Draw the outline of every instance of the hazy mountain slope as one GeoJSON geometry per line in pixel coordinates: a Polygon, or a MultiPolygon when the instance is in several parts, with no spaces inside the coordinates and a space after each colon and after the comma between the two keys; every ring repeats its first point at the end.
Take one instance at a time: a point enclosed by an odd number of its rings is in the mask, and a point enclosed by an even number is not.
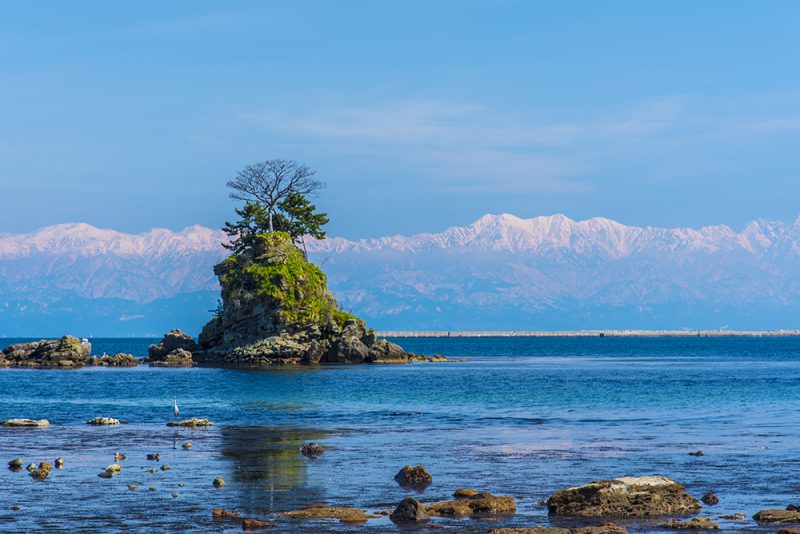
{"type": "MultiPolygon", "coordinates": [[[[791,224],[754,220],[739,233],[726,226],[672,229],[628,226],[603,218],[575,222],[561,215],[523,219],[508,215],[485,215],[469,226],[449,228],[440,233],[387,237],[357,241],[335,238],[308,243],[311,257],[328,273],[331,288],[343,305],[384,329],[488,329],[663,328],[762,328],[797,327],[800,308],[800,219],[791,224]]],[[[158,229],[136,235],[98,229],[86,224],[64,224],[25,234],[0,234],[0,335],[55,335],[67,330],[80,334],[113,335],[157,334],[176,325],[196,333],[216,303],[217,285],[211,267],[224,256],[223,233],[194,225],[180,232],[158,229]]]]}

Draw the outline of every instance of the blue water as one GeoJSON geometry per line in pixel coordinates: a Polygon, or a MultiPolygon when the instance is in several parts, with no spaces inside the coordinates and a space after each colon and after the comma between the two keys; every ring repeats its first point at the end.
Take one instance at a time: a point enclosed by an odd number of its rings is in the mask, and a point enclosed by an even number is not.
{"type": "MultiPolygon", "coordinates": [[[[0,429],[0,463],[21,455],[27,463],[63,456],[67,465],[42,483],[0,467],[0,531],[104,531],[238,531],[238,525],[212,522],[211,508],[222,507],[276,523],[272,532],[315,531],[397,531],[385,517],[357,526],[289,521],[278,513],[318,502],[386,511],[408,494],[426,502],[448,498],[456,488],[470,488],[517,497],[518,514],[493,520],[434,520],[447,531],[484,532],[497,526],[574,525],[569,519],[550,520],[541,501],[558,489],[602,478],[655,474],[673,477],[697,497],[714,490],[722,502],[704,509],[702,515],[748,514],[747,521],[720,521],[725,531],[760,530],[749,517],[761,508],[783,507],[800,499],[800,338],[670,338],[648,339],[596,338],[422,338],[397,340],[408,350],[468,359],[463,363],[275,369],[244,371],[207,368],[171,369],[140,367],[132,369],[0,370],[0,420],[15,417],[48,418],[53,426],[44,430],[0,429]],[[435,481],[422,493],[401,489],[391,478],[403,465],[424,463],[435,481]],[[172,418],[172,398],[177,396],[183,416],[208,417],[217,424],[211,429],[174,431],[164,425],[172,418]],[[122,474],[108,481],[97,477],[118,450],[127,454],[122,474]],[[317,440],[330,449],[314,461],[297,454],[298,445],[317,440]],[[115,417],[129,423],[113,428],[92,428],[84,422],[95,416],[115,417]],[[155,466],[144,457],[158,451],[170,471],[146,472],[155,466]],[[210,486],[215,475],[227,480],[221,491],[210,486]],[[188,439],[195,446],[188,452],[179,446],[188,439]],[[687,455],[696,449],[706,452],[701,458],[687,455]]],[[[93,340],[95,353],[124,351],[143,356],[151,340],[97,340],[93,340]]],[[[632,532],[657,531],[657,522],[623,522],[632,532]]]]}

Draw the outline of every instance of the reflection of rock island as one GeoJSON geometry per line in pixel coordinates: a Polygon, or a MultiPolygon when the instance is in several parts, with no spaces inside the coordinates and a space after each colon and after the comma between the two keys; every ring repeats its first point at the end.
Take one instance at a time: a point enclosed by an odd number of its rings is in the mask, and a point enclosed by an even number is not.
{"type": "Polygon", "coordinates": [[[223,427],[221,431],[222,457],[233,462],[234,481],[242,489],[237,501],[244,510],[278,510],[290,508],[301,503],[321,501],[325,499],[325,493],[322,488],[308,487],[306,468],[308,460],[299,453],[299,449],[305,441],[324,438],[319,432],[299,429],[271,429],[260,427],[223,427]]]}
{"type": "Polygon", "coordinates": [[[426,360],[444,360],[444,358],[430,358],[405,352],[400,346],[383,339],[377,339],[374,330],[368,329],[362,320],[340,309],[328,288],[325,275],[316,265],[308,261],[287,233],[276,232],[259,235],[253,248],[231,256],[215,267],[222,290],[222,303],[217,315],[204,327],[199,339],[200,350],[193,354],[198,363],[244,366],[287,365],[328,363],[402,363],[426,360]]]}

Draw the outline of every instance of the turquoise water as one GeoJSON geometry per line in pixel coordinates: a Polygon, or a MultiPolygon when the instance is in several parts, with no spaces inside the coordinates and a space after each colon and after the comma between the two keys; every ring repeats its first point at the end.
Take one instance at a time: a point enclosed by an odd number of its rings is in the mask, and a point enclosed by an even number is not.
{"type": "MultiPolygon", "coordinates": [[[[1,467],[0,474],[0,528],[4,531],[222,530],[239,527],[212,522],[210,509],[222,507],[277,523],[275,531],[397,531],[385,517],[360,526],[291,522],[277,513],[317,502],[385,510],[409,494],[425,502],[447,498],[455,489],[465,487],[518,497],[518,514],[496,520],[435,520],[450,531],[481,532],[500,525],[570,525],[569,520],[549,520],[540,501],[561,488],[602,478],[659,473],[679,481],[696,497],[713,490],[722,501],[702,515],[747,514],[800,501],[800,339],[796,338],[545,338],[419,339],[397,340],[410,351],[466,358],[465,363],[275,369],[247,371],[208,368],[164,369],[0,370],[0,420],[15,417],[48,418],[53,426],[44,430],[0,429],[0,462],[21,455],[27,463],[63,456],[67,465],[42,483],[1,467]],[[391,478],[403,465],[423,463],[435,480],[422,494],[400,488],[391,478]],[[208,417],[217,424],[212,429],[175,431],[164,424],[172,418],[172,398],[177,396],[183,416],[208,417]],[[121,475],[107,481],[96,476],[119,450],[127,455],[121,475]],[[330,449],[315,461],[300,456],[295,449],[305,441],[319,441],[330,449]],[[116,417],[128,423],[114,428],[92,428],[84,422],[96,416],[116,417]],[[155,466],[144,457],[158,451],[170,471],[146,472],[155,466]],[[227,480],[222,491],[210,486],[215,475],[227,480]],[[187,439],[195,446],[188,452],[179,446],[187,439]],[[701,458],[687,455],[696,449],[706,452],[701,458]]],[[[143,356],[151,340],[93,340],[95,353],[123,351],[143,356]]],[[[750,519],[740,522],[722,520],[723,530],[758,530],[750,519]]],[[[626,523],[632,531],[656,531],[656,523],[626,523]]]]}

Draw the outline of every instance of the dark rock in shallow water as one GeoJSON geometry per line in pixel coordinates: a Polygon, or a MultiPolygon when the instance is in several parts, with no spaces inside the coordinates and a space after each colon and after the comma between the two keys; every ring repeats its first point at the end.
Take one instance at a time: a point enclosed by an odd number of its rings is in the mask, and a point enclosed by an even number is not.
{"type": "Polygon", "coordinates": [[[302,509],[285,512],[281,515],[296,519],[337,519],[343,523],[365,523],[369,519],[379,517],[367,514],[365,510],[346,507],[334,507],[321,504],[311,504],[302,509]]]}
{"type": "Polygon", "coordinates": [[[265,529],[273,527],[274,525],[265,521],[256,519],[242,519],[242,531],[256,531],[265,529]]]}
{"type": "Polygon", "coordinates": [[[90,361],[91,365],[96,366],[123,367],[133,367],[138,365],[142,362],[137,358],[130,354],[124,353],[119,353],[112,355],[105,354],[101,357],[92,357],[90,361]]]}
{"type": "Polygon", "coordinates": [[[322,446],[317,443],[308,443],[301,446],[299,450],[303,455],[308,457],[315,458],[319,456],[327,450],[322,446]]]}
{"type": "Polygon", "coordinates": [[[72,336],[65,336],[56,340],[44,340],[27,343],[20,343],[9,346],[2,351],[0,359],[4,362],[2,366],[29,367],[51,367],[70,368],[81,367],[89,363],[89,356],[91,352],[91,343],[85,340],[82,341],[72,336]]]}
{"type": "Polygon", "coordinates": [[[13,471],[20,471],[22,468],[24,464],[23,459],[18,457],[8,462],[8,467],[13,471]]]}
{"type": "Polygon", "coordinates": [[[629,532],[624,527],[611,523],[606,523],[601,525],[590,526],[577,528],[545,527],[538,526],[534,527],[498,528],[489,530],[489,534],[626,534],[629,532]]]}
{"type": "Polygon", "coordinates": [[[701,501],[705,504],[711,506],[718,504],[720,502],[718,497],[712,492],[707,493],[701,497],[701,501]]]}
{"type": "Polygon", "coordinates": [[[661,528],[681,530],[717,530],[720,528],[718,524],[709,518],[698,516],[685,521],[681,521],[677,519],[673,518],[660,525],[661,528]]]}
{"type": "Polygon", "coordinates": [[[684,487],[665,477],[647,476],[643,477],[626,477],[610,480],[600,480],[581,486],[567,489],[557,492],[547,501],[549,515],[585,516],[590,517],[617,516],[622,517],[647,516],[696,513],[701,507],[700,503],[686,492],[684,487]]]}
{"type": "Polygon", "coordinates": [[[704,456],[704,452],[702,451],[697,451],[693,452],[689,452],[688,455],[697,457],[701,457],[704,456]]]}
{"type": "Polygon", "coordinates": [[[421,464],[415,467],[409,466],[404,467],[395,475],[394,479],[403,487],[424,488],[432,483],[432,477],[421,464]]]}
{"type": "Polygon", "coordinates": [[[203,418],[198,418],[194,417],[180,421],[175,421],[167,423],[167,426],[172,427],[186,427],[190,428],[205,427],[213,426],[213,423],[207,419],[203,418]]]}
{"type": "Polygon", "coordinates": [[[219,315],[206,324],[199,337],[199,350],[192,352],[196,362],[206,364],[251,367],[278,365],[312,365],[320,363],[340,364],[405,362],[430,359],[406,353],[397,345],[376,339],[374,330],[367,328],[363,321],[340,309],[328,288],[325,275],[317,266],[308,261],[286,233],[276,232],[260,235],[254,249],[233,255],[213,268],[220,281],[222,305],[219,315]]]}
{"type": "Polygon", "coordinates": [[[390,514],[390,518],[393,522],[401,524],[404,523],[411,523],[427,521],[430,517],[421,503],[415,499],[411,498],[404,498],[399,504],[394,511],[390,514]]]}
{"type": "Polygon", "coordinates": [[[176,366],[189,366],[193,364],[192,353],[199,348],[192,337],[178,329],[173,329],[165,335],[158,344],[151,345],[148,349],[149,363],[153,365],[176,366]]]}

